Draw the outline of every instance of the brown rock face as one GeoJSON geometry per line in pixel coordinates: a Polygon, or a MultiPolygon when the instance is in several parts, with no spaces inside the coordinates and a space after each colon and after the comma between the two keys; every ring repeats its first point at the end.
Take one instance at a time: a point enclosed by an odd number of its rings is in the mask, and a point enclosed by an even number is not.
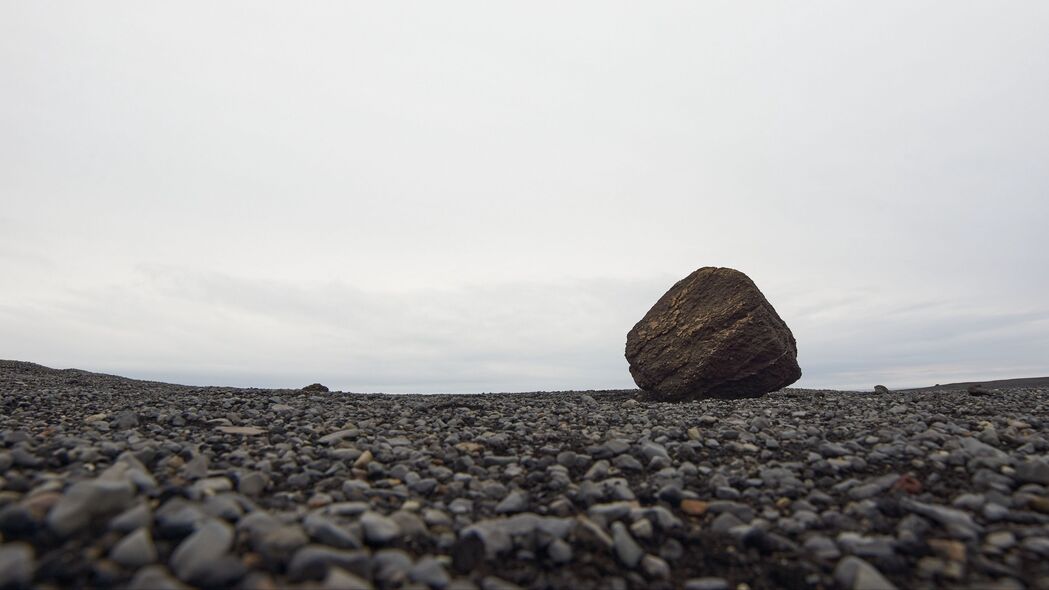
{"type": "Polygon", "coordinates": [[[790,330],[755,285],[745,274],[730,268],[703,267],[675,284],[627,334],[626,355],[633,378],[651,401],[682,401],[706,398],[732,399],[758,396],[787,386],[800,378],[796,342],[790,330]]]}

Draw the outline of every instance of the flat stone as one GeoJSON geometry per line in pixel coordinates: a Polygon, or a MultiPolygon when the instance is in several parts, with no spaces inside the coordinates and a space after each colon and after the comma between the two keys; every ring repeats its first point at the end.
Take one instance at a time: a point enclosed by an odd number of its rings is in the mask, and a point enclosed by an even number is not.
{"type": "Polygon", "coordinates": [[[249,426],[219,426],[215,429],[221,433],[246,436],[259,436],[267,433],[267,429],[249,426]]]}
{"type": "Polygon", "coordinates": [[[687,580],[683,586],[684,590],[730,590],[729,582],[723,578],[717,577],[702,577],[700,578],[694,578],[687,580]]]}
{"type": "Polygon", "coordinates": [[[321,437],[318,441],[320,443],[329,445],[336,444],[348,438],[356,438],[360,433],[360,431],[356,429],[345,429],[330,433],[321,437]]]}

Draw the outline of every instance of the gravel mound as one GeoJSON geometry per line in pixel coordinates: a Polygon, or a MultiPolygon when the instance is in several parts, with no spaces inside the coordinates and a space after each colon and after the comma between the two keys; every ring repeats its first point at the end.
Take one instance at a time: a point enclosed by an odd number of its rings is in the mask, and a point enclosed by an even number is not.
{"type": "Polygon", "coordinates": [[[1001,388],[993,395],[976,397],[955,389],[874,394],[789,389],[755,399],[642,404],[631,391],[419,396],[178,386],[0,360],[0,587],[249,588],[689,588],[1023,588],[1049,585],[1049,387],[1001,388]]]}

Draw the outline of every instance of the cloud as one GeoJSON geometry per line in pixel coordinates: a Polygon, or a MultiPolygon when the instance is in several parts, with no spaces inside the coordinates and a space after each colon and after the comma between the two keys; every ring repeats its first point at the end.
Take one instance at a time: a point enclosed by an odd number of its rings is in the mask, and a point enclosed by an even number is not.
{"type": "MultiPolygon", "coordinates": [[[[0,327],[17,339],[19,355],[29,360],[197,384],[295,387],[315,380],[343,390],[403,392],[463,392],[633,388],[623,353],[626,332],[673,282],[668,276],[643,280],[585,279],[554,282],[512,282],[455,288],[379,291],[338,281],[302,282],[246,277],[157,265],[141,267],[132,280],[103,287],[69,287],[41,301],[0,304],[0,327]]],[[[901,302],[873,292],[825,290],[817,293],[785,295],[775,304],[797,337],[804,376],[799,386],[869,389],[876,382],[895,387],[924,385],[952,380],[1047,373],[1049,309],[1006,312],[974,308],[944,299],[901,302]]]]}
{"type": "Polygon", "coordinates": [[[53,357],[75,359],[93,368],[142,374],[144,370],[196,382],[232,382],[239,385],[296,385],[314,378],[344,389],[429,392],[631,387],[622,350],[631,319],[660,286],[640,281],[581,280],[568,283],[517,283],[395,292],[373,291],[338,282],[296,283],[158,267],[141,268],[134,282],[93,289],[68,288],[59,298],[0,309],[4,324],[42,351],[60,331],[65,336],[53,357]]]}

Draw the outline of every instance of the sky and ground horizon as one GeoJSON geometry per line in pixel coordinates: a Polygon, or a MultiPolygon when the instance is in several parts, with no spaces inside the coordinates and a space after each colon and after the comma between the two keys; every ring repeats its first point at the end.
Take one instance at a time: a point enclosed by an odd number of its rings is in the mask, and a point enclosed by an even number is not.
{"type": "Polygon", "coordinates": [[[1049,2],[729,3],[424,3],[122,2],[82,4],[36,1],[0,3],[0,358],[198,385],[297,387],[317,381],[339,390],[434,393],[632,388],[623,350],[627,331],[672,284],[702,266],[732,266],[751,277],[796,335],[803,387],[855,390],[1049,374],[1049,2]]]}

